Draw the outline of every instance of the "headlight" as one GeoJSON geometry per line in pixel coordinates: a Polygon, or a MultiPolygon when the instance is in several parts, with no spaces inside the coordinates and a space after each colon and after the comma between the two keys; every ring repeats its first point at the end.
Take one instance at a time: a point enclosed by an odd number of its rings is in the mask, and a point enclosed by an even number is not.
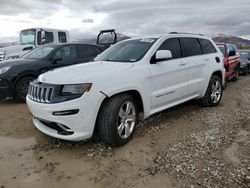
{"type": "Polygon", "coordinates": [[[61,93],[63,97],[64,96],[77,95],[81,95],[85,92],[91,91],[90,90],[92,85],[91,83],[88,83],[84,84],[80,84],[68,85],[64,85],[61,93]]]}
{"type": "Polygon", "coordinates": [[[5,52],[4,51],[0,51],[0,61],[3,61],[5,57],[5,52]]]}
{"type": "Polygon", "coordinates": [[[0,74],[2,74],[8,71],[11,67],[9,66],[10,67],[6,67],[0,68],[0,74]]]}

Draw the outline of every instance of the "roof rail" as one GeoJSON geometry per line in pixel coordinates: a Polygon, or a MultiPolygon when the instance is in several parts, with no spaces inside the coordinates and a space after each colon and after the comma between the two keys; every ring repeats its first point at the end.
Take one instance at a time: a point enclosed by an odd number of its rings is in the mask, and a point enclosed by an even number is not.
{"type": "Polygon", "coordinates": [[[199,33],[195,33],[181,32],[169,32],[169,34],[186,34],[197,35],[204,36],[204,35],[199,33]]]}

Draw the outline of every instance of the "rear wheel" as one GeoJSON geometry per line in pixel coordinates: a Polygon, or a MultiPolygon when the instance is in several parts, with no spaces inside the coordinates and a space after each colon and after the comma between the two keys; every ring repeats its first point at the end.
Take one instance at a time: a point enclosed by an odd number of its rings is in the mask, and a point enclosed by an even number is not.
{"type": "Polygon", "coordinates": [[[14,100],[17,102],[25,102],[26,100],[26,96],[28,92],[28,89],[29,83],[35,79],[34,77],[23,77],[25,78],[21,78],[17,83],[14,90],[14,100]]]}
{"type": "Polygon", "coordinates": [[[243,76],[246,76],[248,72],[247,68],[245,68],[243,74],[243,76]]]}
{"type": "Polygon", "coordinates": [[[118,95],[111,98],[103,104],[101,108],[98,116],[97,123],[98,134],[103,141],[108,144],[115,146],[120,146],[126,144],[132,137],[134,133],[134,130],[138,122],[138,112],[136,103],[134,99],[131,95],[125,94],[120,94],[122,95],[118,95]]]}
{"type": "Polygon", "coordinates": [[[212,75],[205,95],[200,101],[202,105],[208,107],[217,106],[220,102],[222,95],[222,82],[220,77],[213,75],[212,75]]]}
{"type": "Polygon", "coordinates": [[[235,73],[231,80],[233,81],[237,81],[239,78],[239,68],[237,67],[235,71],[235,73]]]}

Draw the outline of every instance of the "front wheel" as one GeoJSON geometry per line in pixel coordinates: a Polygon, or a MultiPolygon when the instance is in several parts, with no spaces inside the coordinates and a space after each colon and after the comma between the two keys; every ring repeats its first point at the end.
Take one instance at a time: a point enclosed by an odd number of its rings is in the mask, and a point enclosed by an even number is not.
{"type": "Polygon", "coordinates": [[[239,68],[236,68],[235,73],[231,80],[233,81],[237,81],[239,78],[239,68]]]}
{"type": "Polygon", "coordinates": [[[134,99],[131,95],[125,94],[120,94],[122,95],[117,95],[105,101],[101,108],[98,116],[97,123],[98,134],[104,142],[113,146],[120,146],[126,144],[132,137],[134,133],[135,128],[138,122],[138,112],[136,103],[134,99]]]}
{"type": "Polygon", "coordinates": [[[212,75],[205,95],[200,101],[202,105],[208,107],[217,106],[219,104],[222,97],[222,82],[220,77],[213,75],[212,75]]]}
{"type": "Polygon", "coordinates": [[[17,102],[25,102],[26,100],[26,96],[28,92],[28,89],[29,83],[35,79],[34,77],[23,77],[25,78],[21,78],[17,83],[14,90],[14,100],[17,102]]]}

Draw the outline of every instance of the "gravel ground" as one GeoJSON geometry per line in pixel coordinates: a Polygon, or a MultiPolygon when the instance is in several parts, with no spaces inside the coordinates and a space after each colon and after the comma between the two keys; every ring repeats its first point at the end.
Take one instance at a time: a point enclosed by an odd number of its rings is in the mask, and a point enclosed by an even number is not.
{"type": "Polygon", "coordinates": [[[97,140],[93,141],[71,142],[63,141],[46,136],[35,129],[31,121],[31,117],[25,104],[16,104],[11,101],[3,101],[0,105],[0,181],[0,187],[83,187],[129,187],[230,187],[234,188],[241,187],[250,187],[250,128],[249,124],[250,116],[250,76],[241,77],[239,81],[230,83],[224,92],[221,104],[215,108],[203,108],[192,101],[157,114],[140,123],[132,141],[120,148],[113,148],[97,140]]]}

